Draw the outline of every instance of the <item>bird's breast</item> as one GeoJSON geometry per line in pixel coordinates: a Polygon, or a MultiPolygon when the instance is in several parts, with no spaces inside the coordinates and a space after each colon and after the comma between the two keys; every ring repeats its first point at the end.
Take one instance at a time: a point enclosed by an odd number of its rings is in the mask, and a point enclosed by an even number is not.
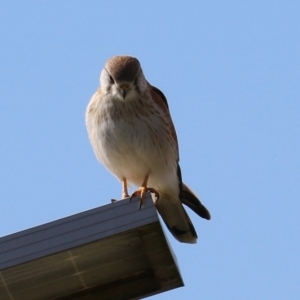
{"type": "Polygon", "coordinates": [[[121,179],[124,176],[135,183],[134,177],[144,177],[146,173],[156,171],[165,172],[170,168],[174,169],[174,165],[177,159],[176,146],[170,138],[170,129],[162,114],[159,109],[148,103],[133,101],[128,103],[124,102],[110,101],[103,101],[100,106],[98,112],[98,117],[94,119],[96,131],[93,145],[98,158],[114,173],[121,179]]]}
{"type": "Polygon", "coordinates": [[[122,103],[118,105],[106,107],[102,110],[103,114],[99,119],[98,129],[99,131],[99,139],[101,142],[108,155],[112,152],[118,152],[124,157],[133,156],[137,159],[147,156],[148,158],[150,153],[156,155],[160,153],[159,149],[167,148],[166,138],[168,129],[161,116],[160,113],[150,106],[146,107],[132,103],[122,103]]]}

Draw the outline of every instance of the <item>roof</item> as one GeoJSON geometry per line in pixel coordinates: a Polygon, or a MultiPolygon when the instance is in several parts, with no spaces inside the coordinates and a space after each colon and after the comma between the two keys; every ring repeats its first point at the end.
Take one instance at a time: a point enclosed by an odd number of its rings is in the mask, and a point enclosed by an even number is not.
{"type": "Polygon", "coordinates": [[[0,238],[0,300],[77,299],[83,300],[94,299],[139,299],[184,285],[173,253],[164,233],[154,205],[149,193],[140,211],[139,206],[139,199],[127,199],[96,208],[0,238]]]}

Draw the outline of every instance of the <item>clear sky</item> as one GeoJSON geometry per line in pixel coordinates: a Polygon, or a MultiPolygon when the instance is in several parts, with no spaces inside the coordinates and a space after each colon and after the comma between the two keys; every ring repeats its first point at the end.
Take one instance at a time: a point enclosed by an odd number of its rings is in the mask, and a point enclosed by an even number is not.
{"type": "Polygon", "coordinates": [[[121,186],[116,179],[97,162],[87,137],[84,120],[85,107],[99,84],[99,74],[106,60],[113,55],[128,54],[139,58],[148,81],[163,91],[167,97],[179,139],[181,166],[184,180],[200,197],[212,213],[212,220],[207,222],[188,210],[199,236],[198,245],[179,244],[168,232],[168,237],[179,263],[185,287],[152,297],[154,299],[206,299],[219,300],[300,299],[300,51],[300,1],[294,1],[111,1],[29,1],[2,1],[0,13],[0,183],[0,237],[5,235],[103,205],[120,196],[121,186]]]}

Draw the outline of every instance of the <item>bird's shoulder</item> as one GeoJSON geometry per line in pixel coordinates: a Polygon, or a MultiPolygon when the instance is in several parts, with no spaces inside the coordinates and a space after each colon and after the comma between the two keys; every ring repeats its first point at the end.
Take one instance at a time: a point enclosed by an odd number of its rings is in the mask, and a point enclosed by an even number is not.
{"type": "Polygon", "coordinates": [[[154,101],[161,107],[165,110],[169,111],[169,108],[167,100],[165,96],[161,90],[154,86],[149,83],[148,83],[150,91],[151,96],[154,101]]]}

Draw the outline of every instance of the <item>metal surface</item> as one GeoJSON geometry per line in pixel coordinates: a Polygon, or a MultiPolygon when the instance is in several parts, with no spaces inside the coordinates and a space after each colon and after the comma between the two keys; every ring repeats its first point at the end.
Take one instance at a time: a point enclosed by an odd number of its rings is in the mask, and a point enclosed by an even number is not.
{"type": "Polygon", "coordinates": [[[13,234],[0,239],[0,300],[78,299],[82,300],[97,299],[138,299],[178,287],[184,286],[176,262],[163,231],[150,195],[149,195],[140,211],[138,199],[120,201],[13,234]]]}

